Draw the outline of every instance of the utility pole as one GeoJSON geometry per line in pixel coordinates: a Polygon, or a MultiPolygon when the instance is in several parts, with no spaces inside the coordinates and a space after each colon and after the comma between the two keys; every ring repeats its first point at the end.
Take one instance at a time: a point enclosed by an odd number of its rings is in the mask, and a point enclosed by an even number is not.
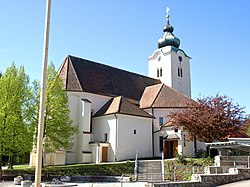
{"type": "Polygon", "coordinates": [[[47,0],[46,11],[45,29],[44,36],[44,40],[43,59],[42,69],[41,82],[40,101],[39,115],[38,132],[37,142],[36,161],[35,180],[35,187],[40,187],[41,185],[42,162],[43,146],[44,125],[45,101],[46,103],[46,78],[47,70],[48,54],[49,40],[50,20],[51,4],[51,0],[47,0]]]}

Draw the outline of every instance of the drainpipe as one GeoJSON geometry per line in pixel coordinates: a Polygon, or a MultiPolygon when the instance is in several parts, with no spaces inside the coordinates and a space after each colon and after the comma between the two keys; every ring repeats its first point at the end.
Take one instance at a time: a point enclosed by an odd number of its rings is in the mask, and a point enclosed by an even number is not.
{"type": "MultiPolygon", "coordinates": [[[[155,156],[154,151],[154,117],[152,120],[152,151],[153,155],[152,153],[154,159],[155,156]]],[[[154,111],[152,107],[151,109],[153,117],[154,115],[154,111]]]]}
{"type": "Polygon", "coordinates": [[[118,119],[116,114],[114,114],[114,115],[116,119],[116,140],[115,149],[115,153],[114,158],[115,156],[115,161],[117,161],[116,150],[117,152],[118,142],[118,119]]]}

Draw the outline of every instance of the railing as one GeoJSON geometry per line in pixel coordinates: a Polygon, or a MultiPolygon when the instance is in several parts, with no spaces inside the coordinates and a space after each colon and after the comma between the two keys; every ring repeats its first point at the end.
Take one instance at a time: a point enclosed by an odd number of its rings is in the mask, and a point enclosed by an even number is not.
{"type": "Polygon", "coordinates": [[[217,160],[216,165],[218,166],[219,163],[219,166],[233,166],[234,168],[241,167],[250,168],[250,156],[246,156],[248,157],[246,159],[242,159],[243,158],[241,157],[238,158],[242,158],[240,159],[235,158],[233,159],[224,159],[222,158],[221,160],[217,160]]]}
{"type": "Polygon", "coordinates": [[[173,168],[169,168],[168,171],[165,171],[165,179],[167,180],[171,180],[175,181],[180,180],[190,180],[193,173],[194,174],[203,174],[204,172],[204,167],[200,166],[174,166],[173,168]]]}
{"type": "Polygon", "coordinates": [[[138,152],[136,151],[135,165],[134,170],[134,175],[136,180],[137,180],[138,174],[137,170],[138,172],[138,152]]]}
{"type": "Polygon", "coordinates": [[[162,151],[161,155],[162,154],[161,164],[162,172],[162,181],[166,180],[165,179],[165,173],[164,160],[164,154],[162,151]]]}

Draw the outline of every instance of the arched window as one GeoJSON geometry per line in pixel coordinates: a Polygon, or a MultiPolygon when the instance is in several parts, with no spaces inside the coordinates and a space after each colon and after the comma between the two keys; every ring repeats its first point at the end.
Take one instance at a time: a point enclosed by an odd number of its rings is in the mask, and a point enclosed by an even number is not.
{"type": "Polygon", "coordinates": [[[157,77],[159,77],[159,68],[157,68],[157,77]]]}
{"type": "Polygon", "coordinates": [[[162,68],[160,68],[160,77],[162,77],[162,68]]]}

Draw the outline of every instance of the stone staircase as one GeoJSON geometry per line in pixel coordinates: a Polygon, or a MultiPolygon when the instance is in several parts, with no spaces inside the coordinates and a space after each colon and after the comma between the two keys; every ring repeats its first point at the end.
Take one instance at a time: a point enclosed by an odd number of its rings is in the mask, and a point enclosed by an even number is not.
{"type": "Polygon", "coordinates": [[[214,162],[214,166],[211,166],[205,167],[205,169],[204,173],[207,174],[215,174],[228,173],[230,168],[248,168],[248,165],[250,161],[250,157],[248,156],[225,156],[217,155],[219,156],[215,156],[214,162]]]}
{"type": "Polygon", "coordinates": [[[162,181],[162,169],[161,160],[141,160],[139,161],[138,162],[137,177],[137,181],[145,181],[152,182],[150,181],[157,182],[162,181]]]}

